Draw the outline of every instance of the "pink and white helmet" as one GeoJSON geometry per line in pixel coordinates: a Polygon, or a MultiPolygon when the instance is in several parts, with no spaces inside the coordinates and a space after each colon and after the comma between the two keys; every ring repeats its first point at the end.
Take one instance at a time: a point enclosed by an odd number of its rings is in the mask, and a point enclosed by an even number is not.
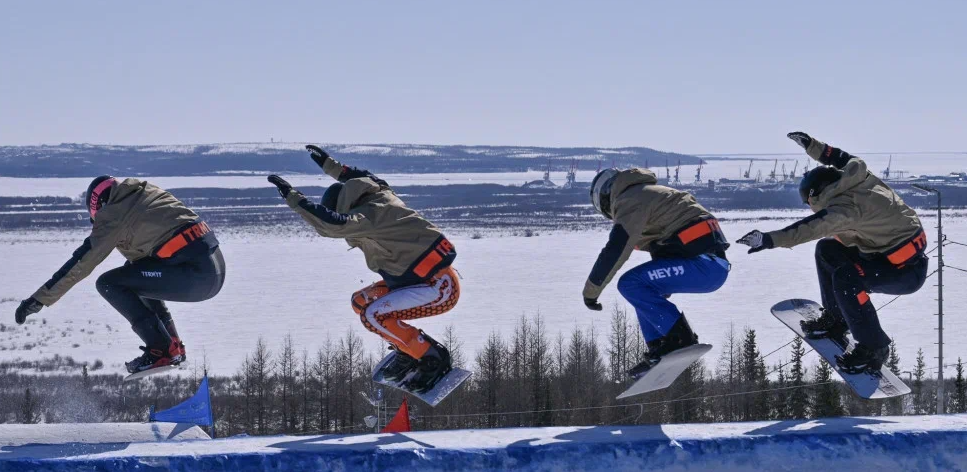
{"type": "Polygon", "coordinates": [[[90,216],[91,222],[93,223],[97,212],[107,201],[110,195],[110,191],[117,183],[117,179],[109,175],[103,175],[94,179],[89,186],[86,195],[86,202],[90,216]]]}

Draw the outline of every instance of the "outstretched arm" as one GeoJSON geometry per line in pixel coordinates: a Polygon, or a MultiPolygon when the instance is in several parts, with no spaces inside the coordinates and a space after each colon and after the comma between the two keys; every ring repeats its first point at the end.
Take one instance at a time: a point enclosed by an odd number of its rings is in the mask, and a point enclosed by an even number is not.
{"type": "Polygon", "coordinates": [[[331,210],[322,205],[313,203],[299,191],[291,187],[289,183],[277,175],[270,175],[267,180],[277,187],[280,194],[285,200],[288,206],[296,212],[322,235],[337,238],[343,238],[357,236],[365,233],[371,229],[368,219],[361,214],[342,214],[331,210]]]}
{"type": "Polygon", "coordinates": [[[807,154],[815,160],[825,165],[831,165],[839,169],[843,169],[850,160],[859,158],[848,153],[838,148],[831,146],[811,137],[807,134],[803,132],[791,132],[787,136],[805,149],[807,154]]]}
{"type": "Polygon", "coordinates": [[[347,166],[340,163],[334,159],[325,151],[319,147],[314,145],[307,145],[306,148],[314,162],[328,175],[340,182],[344,182],[354,178],[370,178],[379,185],[383,187],[389,187],[388,183],[373,174],[367,170],[347,166]]]}
{"type": "Polygon", "coordinates": [[[781,247],[790,248],[810,241],[833,236],[848,229],[851,223],[858,218],[858,213],[855,207],[843,205],[833,205],[780,230],[764,233],[771,240],[775,247],[781,247]]]}
{"type": "Polygon", "coordinates": [[[86,277],[115,249],[120,228],[116,222],[108,221],[100,224],[96,222],[91,234],[73,254],[71,258],[42,286],[31,297],[45,306],[50,306],[55,303],[75,285],[86,277]]]}

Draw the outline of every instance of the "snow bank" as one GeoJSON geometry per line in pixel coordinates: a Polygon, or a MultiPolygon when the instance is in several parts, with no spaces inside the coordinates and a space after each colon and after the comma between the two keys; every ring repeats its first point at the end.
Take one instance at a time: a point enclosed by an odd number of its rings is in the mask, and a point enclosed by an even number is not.
{"type": "Polygon", "coordinates": [[[29,470],[186,470],[240,471],[283,470],[383,471],[506,470],[543,471],[581,470],[611,472],[649,470],[685,471],[842,470],[910,471],[921,470],[967,470],[967,415],[923,417],[840,418],[823,420],[693,425],[527,428],[425,432],[344,436],[313,436],[237,437],[215,440],[194,440],[87,445],[57,448],[30,446],[0,446],[0,471],[29,470]]]}
{"type": "MultiPolygon", "coordinates": [[[[204,431],[195,425],[157,422],[155,423],[86,423],[64,424],[0,424],[0,448],[18,447],[28,445],[95,444],[112,443],[157,442],[176,440],[203,439],[211,439],[204,431]]],[[[0,452],[0,459],[6,457],[0,452]]]]}

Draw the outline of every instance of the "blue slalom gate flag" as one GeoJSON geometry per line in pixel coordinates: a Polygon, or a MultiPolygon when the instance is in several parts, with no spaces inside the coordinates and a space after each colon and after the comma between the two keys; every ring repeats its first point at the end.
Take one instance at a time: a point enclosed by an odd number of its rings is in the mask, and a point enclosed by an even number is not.
{"type": "Polygon", "coordinates": [[[209,390],[208,378],[205,376],[200,384],[197,392],[191,397],[185,401],[169,409],[158,412],[150,412],[149,421],[154,422],[164,422],[189,423],[201,426],[213,426],[213,418],[209,390]]]}

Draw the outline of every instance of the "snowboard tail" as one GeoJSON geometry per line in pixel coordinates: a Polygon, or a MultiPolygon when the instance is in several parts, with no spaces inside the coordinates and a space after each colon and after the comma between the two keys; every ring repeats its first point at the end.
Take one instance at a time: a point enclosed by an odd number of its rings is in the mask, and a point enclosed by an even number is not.
{"type": "Polygon", "coordinates": [[[697,344],[676,350],[664,356],[650,369],[631,385],[632,386],[615,398],[619,399],[626,398],[669,387],[687,368],[711,350],[712,346],[708,344],[697,344]]]}
{"type": "Polygon", "coordinates": [[[812,339],[805,337],[799,322],[821,316],[821,306],[817,303],[810,300],[800,299],[791,299],[780,302],[773,306],[771,310],[773,315],[800,337],[828,362],[841,377],[854,391],[859,396],[868,399],[879,399],[890,398],[905,395],[911,392],[910,388],[884,365],[879,371],[851,374],[841,371],[837,366],[835,356],[842,354],[854,344],[847,338],[847,345],[844,346],[829,338],[812,339]]]}
{"type": "Polygon", "coordinates": [[[393,357],[397,355],[395,351],[390,353],[379,362],[374,369],[372,379],[374,382],[400,390],[410,394],[416,397],[434,407],[442,401],[472,375],[472,372],[455,367],[443,377],[429,390],[423,393],[416,393],[404,387],[403,385],[407,379],[401,381],[395,382],[383,378],[382,369],[392,361],[393,357]]]}

